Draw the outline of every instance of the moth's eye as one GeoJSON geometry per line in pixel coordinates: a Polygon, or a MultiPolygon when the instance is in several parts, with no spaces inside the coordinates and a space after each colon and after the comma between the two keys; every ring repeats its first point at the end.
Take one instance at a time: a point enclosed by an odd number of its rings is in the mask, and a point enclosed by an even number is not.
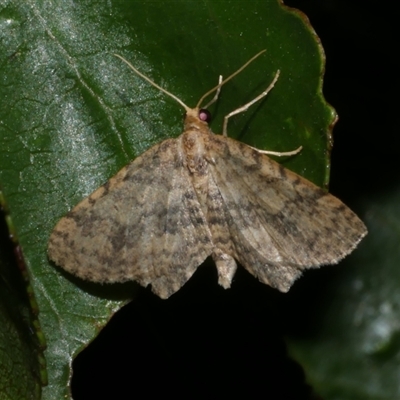
{"type": "Polygon", "coordinates": [[[211,121],[211,114],[208,110],[204,109],[200,109],[199,112],[199,116],[198,114],[199,119],[208,123],[211,121]]]}

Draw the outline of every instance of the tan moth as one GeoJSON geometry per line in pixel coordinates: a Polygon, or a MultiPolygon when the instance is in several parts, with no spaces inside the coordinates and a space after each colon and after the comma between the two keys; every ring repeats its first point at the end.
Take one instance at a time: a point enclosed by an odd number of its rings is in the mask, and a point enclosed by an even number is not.
{"type": "Polygon", "coordinates": [[[183,133],[177,138],[166,140],[152,147],[121,170],[106,183],[81,202],[59,221],[51,234],[48,245],[48,257],[67,271],[81,278],[96,282],[109,283],[133,280],[144,286],[151,284],[153,292],[165,299],[180,289],[209,255],[217,266],[219,284],[225,288],[230,287],[238,262],[262,282],[285,293],[305,269],[336,263],[350,253],[367,233],[365,225],[351,210],[338,199],[300,176],[284,168],[266,155],[293,155],[302,149],[286,153],[261,151],[227,137],[227,124],[230,117],[246,110],[254,103],[267,95],[278,79],[279,71],[268,88],[253,100],[225,117],[222,136],[212,133],[207,122],[210,114],[200,106],[207,96],[216,92],[213,102],[217,99],[221,87],[260,55],[262,51],[231,75],[205,94],[194,108],[188,107],[178,98],[153,82],[120,56],[116,55],[141,77],[179,103],[186,111],[183,133]]]}

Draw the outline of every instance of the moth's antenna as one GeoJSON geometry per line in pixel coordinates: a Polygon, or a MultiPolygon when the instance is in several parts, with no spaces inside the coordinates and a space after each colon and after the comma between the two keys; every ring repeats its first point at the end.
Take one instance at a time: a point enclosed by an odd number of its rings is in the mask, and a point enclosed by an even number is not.
{"type": "Polygon", "coordinates": [[[206,93],[201,97],[196,107],[196,108],[200,108],[201,104],[207,96],[217,90],[227,82],[237,75],[243,70],[253,61],[266,51],[265,49],[258,53],[254,56],[235,72],[229,76],[228,77],[206,93]]]}
{"type": "MultiPolygon", "coordinates": [[[[201,108],[207,109],[214,103],[218,100],[219,94],[220,94],[221,86],[219,86],[213,99],[211,100],[204,106],[201,108]]],[[[221,74],[219,77],[219,84],[217,85],[221,85],[221,84],[223,80],[223,76],[221,74]]]]}
{"type": "Polygon", "coordinates": [[[187,111],[192,110],[187,106],[177,97],[163,88],[158,85],[149,78],[136,69],[131,63],[121,56],[117,54],[113,54],[127,64],[135,73],[144,79],[152,85],[175,100],[187,111]]]}

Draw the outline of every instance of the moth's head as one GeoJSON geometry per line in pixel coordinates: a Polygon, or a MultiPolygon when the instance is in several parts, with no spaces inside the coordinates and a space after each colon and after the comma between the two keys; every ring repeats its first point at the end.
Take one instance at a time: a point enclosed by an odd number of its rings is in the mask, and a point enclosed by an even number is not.
{"type": "Polygon", "coordinates": [[[187,109],[184,118],[184,129],[200,129],[204,127],[208,127],[208,124],[211,120],[211,113],[206,109],[197,107],[192,109],[190,108],[187,109]]]}

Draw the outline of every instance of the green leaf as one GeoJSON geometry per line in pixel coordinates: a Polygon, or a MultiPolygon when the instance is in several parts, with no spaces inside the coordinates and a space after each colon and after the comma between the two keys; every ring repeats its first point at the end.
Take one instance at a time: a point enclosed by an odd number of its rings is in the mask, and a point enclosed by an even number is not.
{"type": "Polygon", "coordinates": [[[42,391],[44,399],[65,398],[69,395],[68,385],[72,358],[94,337],[111,316],[137,290],[135,285],[98,286],[75,279],[51,264],[46,255],[47,240],[54,225],[66,212],[117,172],[122,166],[157,142],[181,134],[183,111],[179,105],[134,74],[113,53],[121,54],[141,71],[192,107],[204,93],[217,84],[219,74],[227,76],[264,48],[268,51],[222,89],[218,103],[212,110],[215,117],[211,128],[220,133],[224,115],[252,99],[268,86],[277,70],[281,71],[280,79],[268,97],[245,113],[233,118],[228,128],[229,135],[256,147],[286,152],[303,145],[303,151],[296,156],[281,160],[284,164],[320,185],[327,185],[329,167],[330,133],[337,115],[322,98],[321,83],[324,66],[324,55],[312,29],[301,15],[286,9],[276,0],[254,1],[225,0],[196,2],[180,0],[176,1],[53,2],[45,1],[3,2],[0,8],[1,83],[0,132],[0,180],[27,264],[40,313],[40,322],[47,341],[46,357],[48,366],[49,386],[42,391]]]}
{"type": "MultiPolygon", "coordinates": [[[[6,400],[29,399],[40,399],[41,385],[45,377],[41,373],[45,375],[42,351],[44,343],[39,343],[38,337],[40,333],[37,328],[37,322],[31,306],[34,303],[29,301],[26,291],[26,286],[18,269],[13,256],[12,247],[9,242],[7,229],[4,218],[0,223],[0,389],[1,399],[6,400]]],[[[0,205],[3,205],[0,191],[0,205]]]]}

